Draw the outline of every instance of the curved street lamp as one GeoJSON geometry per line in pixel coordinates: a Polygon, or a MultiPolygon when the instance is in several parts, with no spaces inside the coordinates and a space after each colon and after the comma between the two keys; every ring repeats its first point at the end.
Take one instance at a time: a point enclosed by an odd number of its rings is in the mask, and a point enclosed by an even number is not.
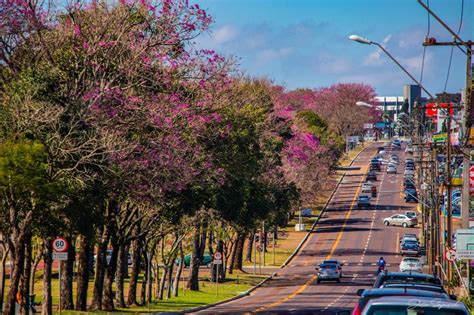
{"type": "Polygon", "coordinates": [[[425,87],[406,70],[381,44],[374,42],[366,38],[356,35],[351,35],[350,34],[349,39],[356,42],[369,45],[373,44],[377,46],[394,62],[411,78],[414,82],[420,86],[422,90],[433,99],[435,99],[435,98],[425,87]]]}

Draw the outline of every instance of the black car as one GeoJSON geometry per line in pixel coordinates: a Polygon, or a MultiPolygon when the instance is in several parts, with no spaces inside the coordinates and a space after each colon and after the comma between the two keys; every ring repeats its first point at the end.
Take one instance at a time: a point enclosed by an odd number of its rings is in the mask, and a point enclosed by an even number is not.
{"type": "Polygon", "coordinates": [[[377,181],[376,173],[374,171],[370,171],[367,173],[366,180],[367,181],[377,181]]]}
{"type": "Polygon", "coordinates": [[[391,272],[385,271],[387,272],[381,272],[377,277],[373,285],[374,288],[379,288],[386,282],[396,282],[417,283],[421,283],[428,284],[437,285],[441,286],[441,280],[436,276],[428,274],[418,273],[395,272],[391,272]]]}
{"type": "Polygon", "coordinates": [[[401,244],[400,251],[402,255],[413,255],[417,256],[419,254],[420,250],[418,241],[406,240],[404,240],[401,244]]]}
{"type": "MultiPolygon", "coordinates": [[[[395,282],[390,282],[390,281],[383,284],[382,288],[394,288],[413,289],[442,293],[448,294],[442,285],[438,285],[431,284],[417,283],[395,282]]],[[[451,298],[449,299],[456,300],[457,300],[457,296],[452,294],[448,296],[451,298]]]]}
{"type": "Polygon", "coordinates": [[[430,298],[445,299],[447,300],[451,298],[449,295],[443,292],[437,292],[433,291],[421,290],[414,288],[378,288],[376,289],[360,289],[356,292],[360,297],[360,298],[354,309],[352,314],[361,314],[367,304],[370,300],[386,296],[407,296],[407,298],[411,296],[424,297],[430,298]]]}
{"type": "Polygon", "coordinates": [[[370,171],[381,171],[381,168],[380,163],[371,163],[370,166],[370,171]]]}
{"type": "Polygon", "coordinates": [[[405,194],[405,198],[404,196],[405,202],[413,202],[417,203],[418,201],[416,189],[413,188],[415,187],[406,187],[404,192],[405,194]]]}

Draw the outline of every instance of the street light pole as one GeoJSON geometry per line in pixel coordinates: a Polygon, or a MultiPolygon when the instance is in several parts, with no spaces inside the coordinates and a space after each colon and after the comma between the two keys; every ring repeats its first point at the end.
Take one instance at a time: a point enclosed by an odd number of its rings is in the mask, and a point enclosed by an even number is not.
{"type": "Polygon", "coordinates": [[[377,46],[394,62],[398,65],[400,69],[406,73],[416,84],[420,86],[423,91],[429,96],[433,99],[435,98],[422,84],[403,67],[386,49],[380,44],[367,39],[357,35],[352,35],[348,38],[359,43],[364,44],[370,45],[373,44],[377,46]]]}

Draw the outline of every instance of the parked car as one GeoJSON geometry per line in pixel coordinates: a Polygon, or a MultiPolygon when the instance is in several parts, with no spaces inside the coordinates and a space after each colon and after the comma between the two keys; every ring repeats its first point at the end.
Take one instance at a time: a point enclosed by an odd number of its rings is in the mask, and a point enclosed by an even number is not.
{"type": "Polygon", "coordinates": [[[406,169],[405,168],[404,175],[414,175],[414,170],[406,169]]]}
{"type": "Polygon", "coordinates": [[[391,154],[390,158],[394,160],[400,161],[399,160],[399,156],[396,154],[391,154]]]}
{"type": "MultiPolygon", "coordinates": [[[[203,259],[200,263],[201,266],[205,266],[209,268],[211,267],[212,263],[212,258],[209,254],[205,254],[203,255],[203,259]]],[[[184,256],[184,265],[185,267],[189,267],[191,262],[191,254],[187,254],[189,255],[184,256]]],[[[179,264],[180,262],[180,258],[176,259],[176,264],[179,264]]]]}
{"type": "MultiPolygon", "coordinates": [[[[411,218],[417,218],[417,213],[414,211],[407,211],[406,210],[405,215],[411,218]]],[[[412,235],[414,235],[413,233],[412,235]]],[[[415,236],[416,238],[416,235],[415,236]]]]}
{"type": "Polygon", "coordinates": [[[401,243],[400,252],[403,255],[413,255],[417,256],[418,255],[420,250],[419,243],[418,241],[414,240],[405,240],[401,243]]]}
{"type": "Polygon", "coordinates": [[[317,276],[317,283],[319,283],[322,281],[335,281],[340,284],[341,274],[341,270],[339,269],[337,264],[333,263],[323,263],[319,265],[319,267],[315,269],[318,271],[317,276]]]}
{"type": "Polygon", "coordinates": [[[412,227],[417,226],[418,222],[417,218],[410,218],[403,214],[396,214],[389,217],[383,219],[384,224],[387,226],[392,225],[397,226],[408,227],[412,227]]]}
{"type": "Polygon", "coordinates": [[[380,163],[376,162],[378,163],[372,163],[371,161],[370,167],[370,171],[380,171],[381,169],[380,163]]]}
{"type": "Polygon", "coordinates": [[[415,288],[408,289],[400,288],[379,288],[375,289],[360,289],[356,292],[360,297],[351,315],[357,315],[362,314],[366,306],[371,300],[376,299],[387,296],[394,296],[417,297],[421,297],[434,298],[447,300],[450,298],[446,293],[429,291],[419,290],[415,288]]]}
{"type": "Polygon", "coordinates": [[[418,201],[416,189],[415,189],[412,187],[406,187],[405,192],[404,190],[405,198],[404,196],[405,202],[413,202],[417,203],[418,201]]]}
{"type": "Polygon", "coordinates": [[[372,190],[373,184],[370,182],[366,182],[362,184],[361,192],[364,193],[370,193],[372,190]]]}
{"type": "Polygon", "coordinates": [[[373,171],[369,171],[366,176],[366,181],[377,181],[376,173],[373,171]]]}
{"type": "Polygon", "coordinates": [[[422,265],[420,259],[415,257],[404,257],[400,263],[399,268],[401,272],[408,272],[406,271],[415,272],[421,272],[422,270],[422,265]]]}
{"type": "Polygon", "coordinates": [[[397,172],[397,168],[393,165],[388,165],[387,169],[386,170],[387,173],[390,174],[396,174],[397,172]]]}
{"type": "Polygon", "coordinates": [[[359,195],[357,201],[357,205],[359,208],[370,207],[371,205],[370,201],[370,197],[366,195],[359,195]]]}
{"type": "Polygon", "coordinates": [[[396,167],[399,165],[399,161],[398,160],[390,159],[389,162],[388,166],[389,164],[389,166],[392,165],[396,167]]]}
{"type": "Polygon", "coordinates": [[[458,302],[447,299],[443,299],[426,297],[414,297],[408,298],[401,296],[385,296],[377,299],[373,299],[368,302],[364,310],[361,314],[366,315],[391,314],[428,315],[442,314],[443,315],[470,315],[469,311],[463,303],[458,302]]]}

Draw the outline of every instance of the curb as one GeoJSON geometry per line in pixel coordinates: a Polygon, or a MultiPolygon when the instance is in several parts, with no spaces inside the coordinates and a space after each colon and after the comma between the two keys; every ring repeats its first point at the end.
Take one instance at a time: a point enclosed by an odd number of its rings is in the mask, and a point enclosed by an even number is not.
{"type": "Polygon", "coordinates": [[[246,291],[240,294],[230,298],[217,302],[190,309],[184,310],[183,313],[184,314],[192,313],[200,311],[227,303],[228,303],[241,298],[247,296],[252,292],[277,275],[277,272],[274,272],[274,273],[264,279],[256,285],[252,287],[246,291]]]}
{"type": "MultiPolygon", "coordinates": [[[[280,267],[280,269],[286,267],[291,260],[296,256],[309,237],[313,232],[320,219],[324,213],[327,207],[331,201],[340,184],[345,176],[346,172],[344,172],[336,185],[318,217],[302,240],[291,255],[290,255],[280,267]]],[[[241,298],[247,296],[252,292],[274,277],[277,276],[277,272],[275,272],[264,279],[259,283],[256,286],[252,287],[243,293],[235,296],[228,299],[194,308],[185,310],[181,313],[186,314],[201,311],[210,308],[223,304],[228,303],[241,298]]],[[[358,153],[354,157],[351,161],[348,166],[352,166],[353,162],[357,159],[360,154],[365,151],[369,147],[365,147],[358,153]]]]}
{"type": "MultiPolygon", "coordinates": [[[[296,256],[311,234],[313,233],[316,226],[326,210],[327,207],[332,200],[334,196],[335,193],[339,187],[346,174],[345,170],[343,174],[341,177],[332,192],[330,196],[323,207],[320,214],[316,220],[312,225],[310,229],[302,240],[296,248],[294,252],[290,255],[280,267],[281,268],[283,268],[288,265],[289,262],[296,256]]],[[[365,147],[351,160],[348,166],[350,167],[357,158],[367,147],[365,147]]]]}

